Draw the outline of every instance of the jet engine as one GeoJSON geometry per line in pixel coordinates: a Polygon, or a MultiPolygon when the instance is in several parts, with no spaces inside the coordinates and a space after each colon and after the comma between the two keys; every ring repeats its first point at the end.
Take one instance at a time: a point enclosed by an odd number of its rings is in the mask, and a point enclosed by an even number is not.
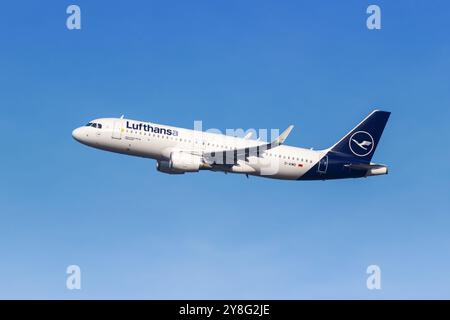
{"type": "Polygon", "coordinates": [[[185,173],[181,171],[173,170],[170,166],[170,162],[168,161],[163,160],[161,161],[157,161],[157,170],[164,173],[171,174],[183,174],[185,173]]]}
{"type": "Polygon", "coordinates": [[[162,160],[157,162],[157,169],[158,171],[170,174],[182,174],[186,172],[197,172],[202,167],[203,163],[201,157],[184,152],[172,152],[169,161],[162,160]]]}

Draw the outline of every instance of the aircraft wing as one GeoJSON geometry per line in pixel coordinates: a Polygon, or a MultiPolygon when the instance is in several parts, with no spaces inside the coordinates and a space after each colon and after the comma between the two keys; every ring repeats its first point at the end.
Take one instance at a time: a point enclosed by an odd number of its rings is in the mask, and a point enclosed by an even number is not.
{"type": "Polygon", "coordinates": [[[268,150],[276,147],[283,144],[286,139],[292,130],[294,125],[290,125],[287,129],[280,134],[276,139],[269,143],[263,143],[259,145],[236,149],[230,150],[222,150],[207,152],[203,152],[203,158],[207,163],[212,164],[232,165],[236,164],[238,160],[242,160],[246,161],[248,157],[253,156],[260,157],[264,152],[268,150]]]}

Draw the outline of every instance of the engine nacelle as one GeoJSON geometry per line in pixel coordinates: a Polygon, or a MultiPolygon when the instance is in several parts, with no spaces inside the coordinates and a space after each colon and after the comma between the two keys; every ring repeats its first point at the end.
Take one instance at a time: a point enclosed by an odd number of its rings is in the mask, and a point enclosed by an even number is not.
{"type": "Polygon", "coordinates": [[[378,166],[376,167],[368,169],[366,175],[367,176],[381,175],[388,174],[388,167],[386,166],[378,166]]]}
{"type": "Polygon", "coordinates": [[[178,171],[189,172],[198,172],[202,164],[201,158],[199,156],[193,155],[189,153],[183,152],[172,152],[170,156],[169,166],[173,169],[178,171]]]}
{"type": "Polygon", "coordinates": [[[171,174],[184,174],[184,172],[171,169],[169,161],[157,161],[157,170],[164,173],[171,174]]]}
{"type": "Polygon", "coordinates": [[[162,160],[157,162],[157,170],[164,173],[173,174],[182,174],[186,172],[198,172],[202,165],[201,157],[197,156],[184,152],[172,152],[169,161],[162,160]]]}

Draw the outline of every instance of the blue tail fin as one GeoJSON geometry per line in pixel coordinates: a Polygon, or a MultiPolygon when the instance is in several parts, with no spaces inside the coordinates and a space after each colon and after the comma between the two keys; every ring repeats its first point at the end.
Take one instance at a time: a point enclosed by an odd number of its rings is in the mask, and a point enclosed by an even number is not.
{"type": "Polygon", "coordinates": [[[380,139],[386,124],[390,115],[390,112],[374,110],[359,124],[331,148],[331,151],[341,153],[357,159],[361,162],[370,162],[380,139]]]}

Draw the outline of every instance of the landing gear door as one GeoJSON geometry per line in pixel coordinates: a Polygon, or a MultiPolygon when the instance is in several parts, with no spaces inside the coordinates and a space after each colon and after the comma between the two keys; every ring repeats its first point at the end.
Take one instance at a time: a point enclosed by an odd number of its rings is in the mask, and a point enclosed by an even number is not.
{"type": "Polygon", "coordinates": [[[328,162],[328,156],[325,156],[321,159],[320,159],[318,167],[318,173],[325,174],[327,172],[328,162]]]}
{"type": "Polygon", "coordinates": [[[122,134],[122,120],[116,120],[113,125],[112,138],[115,139],[119,139],[120,141],[122,134]]]}

